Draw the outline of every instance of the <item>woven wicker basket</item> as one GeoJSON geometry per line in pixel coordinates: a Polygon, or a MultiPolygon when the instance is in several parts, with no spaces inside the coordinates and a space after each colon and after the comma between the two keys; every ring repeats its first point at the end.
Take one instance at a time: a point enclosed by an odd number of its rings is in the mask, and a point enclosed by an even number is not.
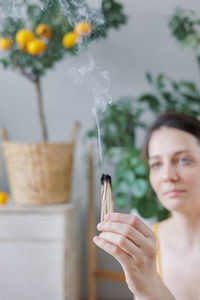
{"type": "Polygon", "coordinates": [[[36,144],[32,143],[13,143],[8,141],[5,130],[1,129],[3,151],[6,163],[8,178],[13,199],[17,205],[35,205],[52,204],[68,202],[70,198],[71,183],[73,159],[73,154],[75,137],[79,124],[75,123],[72,130],[71,137],[71,141],[68,143],[40,143],[36,144]]]}

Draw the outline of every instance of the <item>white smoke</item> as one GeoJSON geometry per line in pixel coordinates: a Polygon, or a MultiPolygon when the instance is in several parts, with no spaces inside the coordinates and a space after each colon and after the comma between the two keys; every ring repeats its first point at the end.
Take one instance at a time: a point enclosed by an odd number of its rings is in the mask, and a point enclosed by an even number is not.
{"type": "Polygon", "coordinates": [[[19,9],[20,11],[21,6],[19,2],[20,1],[12,0],[4,1],[6,0],[0,0],[0,17],[1,21],[5,20],[8,17],[17,18],[19,14],[19,9]]]}
{"type": "MultiPolygon", "coordinates": [[[[14,19],[15,20],[17,20],[21,18],[26,20],[27,19],[26,10],[26,6],[23,0],[0,0],[0,22],[3,22],[6,18],[10,17],[14,19]]],[[[28,4],[31,5],[37,5],[39,9],[39,10],[43,11],[46,6],[45,7],[45,3],[39,0],[28,0],[28,4]]],[[[53,0],[50,3],[52,2],[53,5],[53,0]]]]}
{"type": "Polygon", "coordinates": [[[89,0],[87,1],[89,6],[90,7],[94,9],[101,10],[102,6],[102,0],[89,0]]]}
{"type": "Polygon", "coordinates": [[[69,72],[76,84],[84,84],[86,87],[88,92],[91,96],[94,101],[94,107],[92,108],[92,112],[94,116],[97,125],[98,135],[99,152],[101,161],[103,161],[102,154],[101,137],[101,133],[99,123],[99,118],[105,111],[108,105],[112,104],[112,98],[109,92],[110,88],[110,75],[108,71],[99,66],[96,66],[93,58],[90,58],[89,63],[81,66],[77,67],[70,68],[69,72]]]}
{"type": "Polygon", "coordinates": [[[102,112],[105,111],[107,104],[109,104],[112,102],[112,98],[109,93],[110,85],[110,75],[108,71],[99,66],[96,66],[93,58],[90,58],[88,64],[82,65],[75,68],[75,67],[69,69],[69,72],[73,79],[75,83],[85,83],[86,86],[89,93],[91,93],[94,100],[95,107],[98,107],[102,112]]]}

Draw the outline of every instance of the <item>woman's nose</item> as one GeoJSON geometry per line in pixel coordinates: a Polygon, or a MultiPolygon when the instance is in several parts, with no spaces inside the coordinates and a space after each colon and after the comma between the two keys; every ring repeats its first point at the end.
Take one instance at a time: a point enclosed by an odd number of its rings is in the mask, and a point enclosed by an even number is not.
{"type": "Polygon", "coordinates": [[[178,179],[178,175],[174,167],[170,165],[168,165],[164,167],[162,177],[163,181],[176,181],[178,179]]]}

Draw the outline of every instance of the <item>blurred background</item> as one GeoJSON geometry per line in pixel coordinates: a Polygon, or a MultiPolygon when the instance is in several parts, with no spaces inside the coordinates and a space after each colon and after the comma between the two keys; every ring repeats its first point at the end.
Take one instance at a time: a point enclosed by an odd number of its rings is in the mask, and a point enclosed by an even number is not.
{"type": "MultiPolygon", "coordinates": [[[[77,219],[78,229],[76,238],[80,241],[80,299],[87,299],[88,295],[87,264],[87,231],[88,209],[88,165],[87,154],[88,144],[93,144],[94,172],[94,196],[96,223],[100,220],[100,179],[101,173],[109,172],[114,176],[116,163],[112,160],[114,153],[108,151],[112,148],[112,142],[107,142],[102,138],[104,150],[108,150],[103,156],[103,164],[100,163],[96,126],[94,115],[92,109],[101,105],[88,88],[87,74],[85,80],[74,80],[73,74],[80,71],[81,67],[88,66],[93,63],[92,67],[98,82],[98,76],[101,71],[106,72],[106,109],[98,115],[100,121],[108,117],[107,123],[102,121],[100,128],[105,136],[108,131],[106,124],[116,124],[108,113],[109,109],[109,102],[111,98],[114,105],[122,98],[132,104],[137,103],[135,116],[140,116],[137,108],[142,108],[141,123],[147,124],[145,115],[149,116],[148,123],[152,120],[153,116],[166,109],[167,105],[171,105],[171,109],[177,109],[199,115],[198,101],[200,95],[197,87],[199,82],[198,51],[198,42],[199,30],[197,21],[194,27],[182,28],[183,38],[174,24],[169,25],[170,18],[175,14],[175,7],[180,7],[187,10],[187,16],[194,21],[196,16],[191,17],[188,11],[193,9],[198,16],[200,9],[200,5],[196,0],[185,1],[170,0],[163,2],[157,0],[143,1],[125,1],[119,1],[123,7],[123,13],[127,16],[126,24],[121,24],[118,29],[111,27],[106,33],[106,38],[95,38],[77,55],[66,55],[51,68],[47,69],[45,75],[41,77],[44,110],[50,142],[68,142],[70,138],[70,130],[75,121],[79,121],[81,125],[75,145],[72,186],[70,201],[76,202],[78,213],[77,219]],[[192,98],[195,105],[188,108],[189,102],[192,98]],[[176,106],[180,97],[183,105],[176,106]],[[85,138],[90,130],[94,131],[89,134],[90,138],[85,138]],[[167,100],[159,101],[160,95],[167,100]],[[166,74],[166,79],[163,75],[158,78],[158,74],[166,74]],[[187,29],[193,33],[188,35],[187,29]],[[175,90],[169,88],[170,83],[175,90]],[[168,95],[161,94],[168,91],[168,95]],[[183,84],[178,85],[182,80],[183,84]]],[[[42,138],[36,99],[37,92],[33,83],[15,70],[4,69],[2,64],[0,70],[0,126],[6,129],[9,141],[14,142],[41,142],[42,138]]],[[[98,299],[132,299],[132,295],[125,284],[107,280],[98,280],[97,291],[98,299]]],[[[116,210],[130,212],[132,208],[138,207],[141,215],[145,216],[144,204],[140,200],[136,204],[133,199],[128,202],[122,199],[129,191],[129,185],[126,181],[124,187],[116,195],[116,210]]],[[[97,248],[97,263],[102,269],[106,268],[112,270],[121,271],[120,265],[111,257],[97,248]]],[[[1,146],[1,157],[0,190],[7,193],[12,199],[2,147],[1,146]]],[[[161,208],[159,210],[153,201],[152,207],[147,209],[147,217],[161,218],[167,215],[161,208]]],[[[142,144],[145,130],[137,121],[137,142],[135,137],[135,148],[139,149],[142,144]]],[[[146,188],[144,180],[136,188],[135,195],[137,199],[144,199],[146,188]]],[[[116,185],[123,179],[115,176],[116,185]]],[[[124,116],[126,125],[130,126],[125,112],[124,116]]],[[[144,179],[144,174],[140,171],[138,179],[144,179]]],[[[5,50],[1,50],[1,57],[6,58],[5,50]]],[[[132,176],[127,169],[128,182],[132,176]]],[[[109,135],[116,134],[116,139],[120,138],[115,131],[109,135]]],[[[120,129],[116,126],[115,130],[119,133],[120,129]]],[[[134,193],[130,196],[134,198],[134,193]]]]}

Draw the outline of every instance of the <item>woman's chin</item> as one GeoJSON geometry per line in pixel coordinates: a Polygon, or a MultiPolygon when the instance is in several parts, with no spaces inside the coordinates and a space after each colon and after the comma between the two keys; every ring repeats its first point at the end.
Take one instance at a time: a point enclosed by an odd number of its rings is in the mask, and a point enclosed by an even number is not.
{"type": "Polygon", "coordinates": [[[186,207],[187,207],[187,203],[183,200],[185,199],[176,198],[172,198],[174,199],[168,198],[170,199],[166,199],[161,202],[162,204],[167,210],[172,211],[185,211],[186,207]]]}

